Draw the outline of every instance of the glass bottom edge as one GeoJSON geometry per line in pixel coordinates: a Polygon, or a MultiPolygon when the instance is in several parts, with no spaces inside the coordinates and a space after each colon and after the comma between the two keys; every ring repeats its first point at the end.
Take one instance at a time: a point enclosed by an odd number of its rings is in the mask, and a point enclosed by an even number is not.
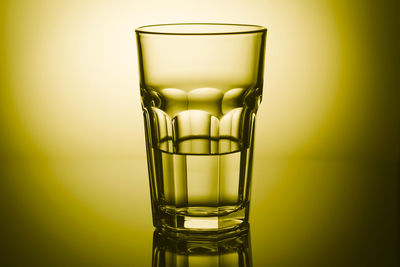
{"type": "Polygon", "coordinates": [[[179,214],[175,214],[167,213],[160,209],[158,211],[154,219],[154,226],[165,234],[175,237],[190,237],[202,239],[202,238],[209,239],[218,239],[233,234],[237,234],[247,229],[248,225],[249,206],[248,204],[230,213],[217,216],[213,215],[207,216],[191,216],[179,214]]]}

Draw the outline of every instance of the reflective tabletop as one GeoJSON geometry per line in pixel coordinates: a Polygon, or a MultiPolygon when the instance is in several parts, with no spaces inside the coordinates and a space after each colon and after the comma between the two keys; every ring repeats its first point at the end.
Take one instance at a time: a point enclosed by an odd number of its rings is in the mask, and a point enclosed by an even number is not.
{"type": "Polygon", "coordinates": [[[2,239],[2,261],[8,266],[396,266],[398,246],[399,202],[399,165],[398,161],[312,160],[292,160],[264,159],[255,157],[249,230],[224,240],[214,241],[178,240],[164,236],[153,228],[151,214],[146,162],[145,158],[103,159],[1,160],[0,198],[2,239]]]}

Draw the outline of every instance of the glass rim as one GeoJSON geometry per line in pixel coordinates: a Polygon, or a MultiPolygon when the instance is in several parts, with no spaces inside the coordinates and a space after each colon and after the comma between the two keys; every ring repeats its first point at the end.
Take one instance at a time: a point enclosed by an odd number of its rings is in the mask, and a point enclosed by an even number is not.
{"type": "Polygon", "coordinates": [[[254,33],[267,32],[267,28],[259,25],[247,24],[222,23],[221,23],[169,23],[165,24],[158,24],[146,25],[136,28],[135,32],[139,34],[144,34],[167,35],[180,35],[184,36],[189,35],[193,36],[200,35],[202,36],[207,35],[220,35],[243,34],[247,34],[254,33]],[[243,27],[252,28],[254,29],[239,30],[215,31],[217,32],[205,31],[200,32],[180,31],[176,32],[172,31],[163,31],[145,30],[147,29],[155,27],[181,26],[195,26],[193,25],[200,26],[223,26],[238,27],[236,28],[243,27]]]}

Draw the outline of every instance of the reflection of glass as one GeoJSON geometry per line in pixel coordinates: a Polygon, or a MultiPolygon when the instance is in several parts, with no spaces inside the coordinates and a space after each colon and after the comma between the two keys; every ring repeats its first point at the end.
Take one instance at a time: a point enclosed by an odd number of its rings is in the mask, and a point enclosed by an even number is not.
{"type": "Polygon", "coordinates": [[[154,226],[178,231],[195,232],[212,232],[230,230],[247,224],[248,219],[249,195],[252,165],[255,116],[261,100],[263,79],[264,53],[266,29],[260,26],[221,24],[173,24],[146,26],[136,29],[138,45],[140,77],[140,87],[144,117],[154,226]]]}
{"type": "MultiPolygon", "coordinates": [[[[220,240],[192,239],[186,239],[174,238],[163,234],[160,230],[155,230],[153,237],[153,247],[152,266],[157,267],[230,267],[241,266],[245,267],[252,266],[250,239],[250,230],[243,231],[236,235],[230,236],[220,240]]],[[[201,238],[207,238],[203,234],[201,238]]]]}

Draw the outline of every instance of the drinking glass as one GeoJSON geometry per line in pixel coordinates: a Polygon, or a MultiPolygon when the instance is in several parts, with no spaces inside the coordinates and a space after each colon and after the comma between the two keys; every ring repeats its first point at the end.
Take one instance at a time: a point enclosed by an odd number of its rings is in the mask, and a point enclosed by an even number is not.
{"type": "Polygon", "coordinates": [[[262,95],[266,33],[266,28],[255,25],[200,23],[181,23],[144,26],[136,29],[139,64],[141,103],[144,117],[147,157],[150,186],[153,221],[153,226],[177,232],[200,233],[221,233],[242,227],[248,224],[254,140],[254,129],[256,114],[262,95]]]}

